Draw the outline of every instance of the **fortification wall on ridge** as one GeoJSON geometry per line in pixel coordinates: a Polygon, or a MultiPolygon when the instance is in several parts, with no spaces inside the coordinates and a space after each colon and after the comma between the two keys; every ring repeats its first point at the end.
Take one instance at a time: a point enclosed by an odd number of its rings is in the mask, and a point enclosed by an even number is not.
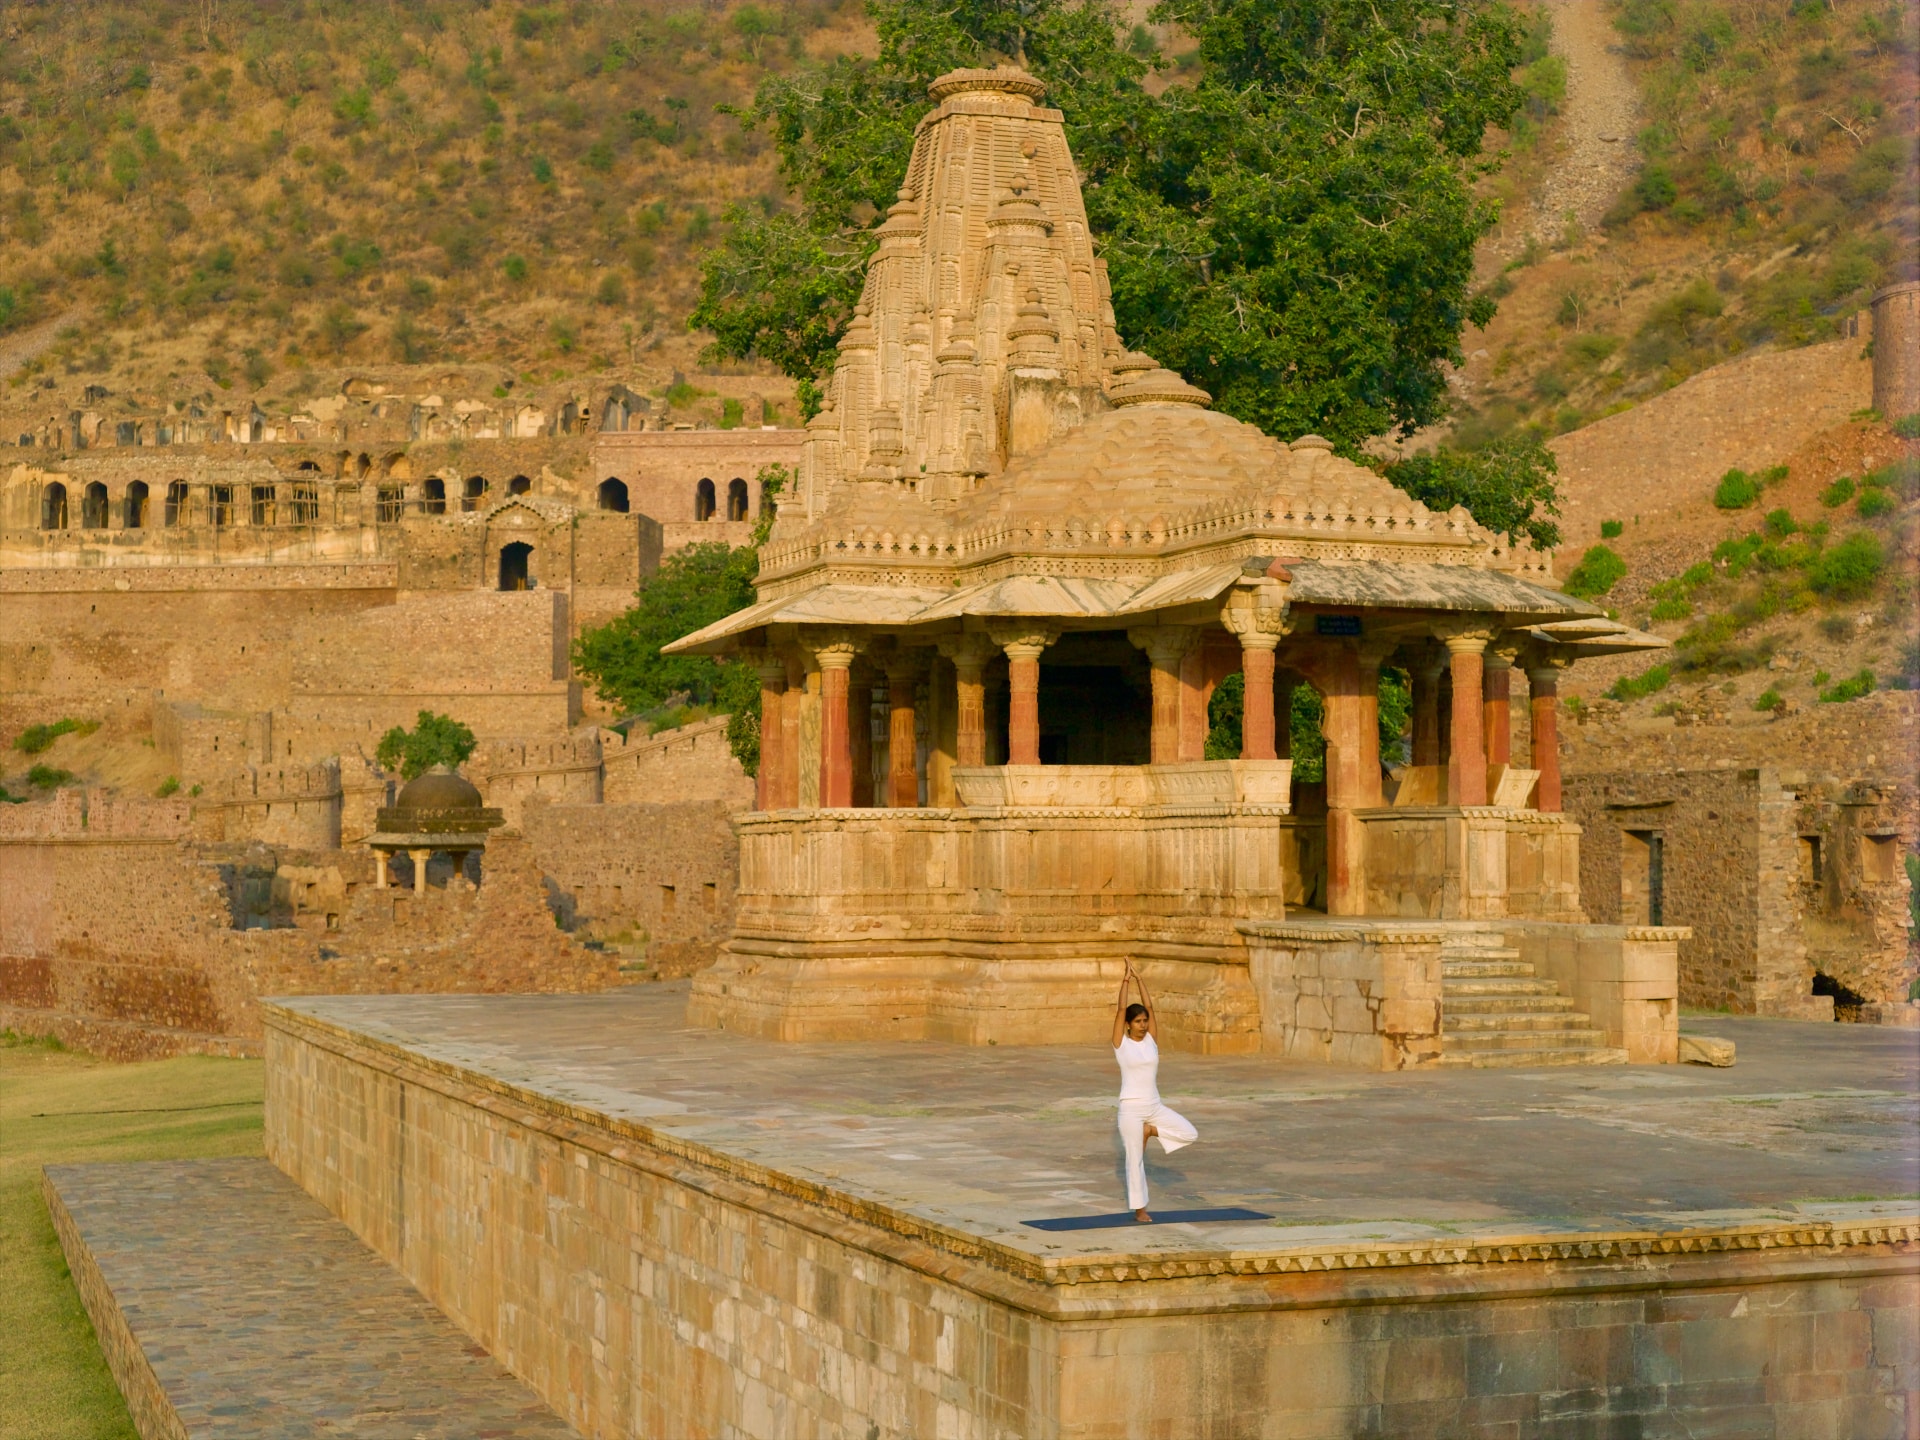
{"type": "Polygon", "coordinates": [[[608,804],[638,804],[716,800],[735,811],[749,809],[755,801],[755,783],[732,754],[726,735],[727,716],[719,716],[650,735],[603,731],[604,794],[608,804]]]}

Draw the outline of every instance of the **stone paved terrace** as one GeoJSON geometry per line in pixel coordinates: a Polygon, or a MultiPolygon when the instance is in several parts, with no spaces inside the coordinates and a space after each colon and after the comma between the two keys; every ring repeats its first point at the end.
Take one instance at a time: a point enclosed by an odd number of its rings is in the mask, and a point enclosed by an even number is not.
{"type": "Polygon", "coordinates": [[[1199,1127],[1202,1141],[1169,1157],[1149,1147],[1154,1208],[1247,1206],[1275,1216],[1272,1222],[1040,1232],[1020,1221],[1123,1210],[1120,1150],[1112,1119],[1117,1073],[1107,1049],[966,1047],[933,1043],[776,1044],[683,1027],[684,983],[580,996],[309,997],[278,1002],[296,1013],[500,1085],[655,1131],[667,1142],[710,1150],[1044,1259],[1207,1252],[1476,1243],[1518,1238],[1723,1232],[1822,1221],[1912,1220],[1920,1183],[1920,1031],[1717,1016],[1684,1020],[1682,1030],[1736,1040],[1739,1060],[1730,1070],[1693,1066],[1365,1074],[1266,1058],[1162,1055],[1162,1095],[1199,1127]]]}
{"type": "Polygon", "coordinates": [[[575,1432],[315,1202],[263,1159],[56,1166],[47,1171],[48,1197],[75,1279],[142,1434],[280,1440],[335,1434],[378,1440],[578,1440],[575,1432]]]}

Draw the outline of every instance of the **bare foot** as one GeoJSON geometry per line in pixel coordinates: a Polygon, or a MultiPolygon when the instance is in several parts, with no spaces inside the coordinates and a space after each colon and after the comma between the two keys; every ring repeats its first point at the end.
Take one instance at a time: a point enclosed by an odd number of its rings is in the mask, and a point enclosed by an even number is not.
{"type": "Polygon", "coordinates": [[[1145,1208],[1134,1210],[1134,1219],[1139,1223],[1153,1223],[1153,1219],[1145,1208]]]}

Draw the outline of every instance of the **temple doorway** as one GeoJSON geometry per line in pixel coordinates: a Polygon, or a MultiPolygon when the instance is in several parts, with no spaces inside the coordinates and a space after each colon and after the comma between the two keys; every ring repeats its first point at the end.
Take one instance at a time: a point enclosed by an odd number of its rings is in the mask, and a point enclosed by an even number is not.
{"type": "Polygon", "coordinates": [[[503,591],[522,591],[532,588],[533,582],[529,573],[530,561],[533,547],[527,543],[513,542],[502,546],[499,559],[499,589],[503,591]]]}

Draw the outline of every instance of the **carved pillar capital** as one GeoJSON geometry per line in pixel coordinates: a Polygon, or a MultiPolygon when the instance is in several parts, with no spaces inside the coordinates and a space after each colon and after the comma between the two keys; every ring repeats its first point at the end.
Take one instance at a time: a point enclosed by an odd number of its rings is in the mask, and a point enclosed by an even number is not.
{"type": "Polygon", "coordinates": [[[1193,626],[1156,625],[1129,629],[1126,633],[1129,640],[1135,647],[1145,651],[1156,668],[1174,669],[1199,637],[1199,629],[1193,626]]]}
{"type": "Polygon", "coordinates": [[[865,648],[853,631],[831,627],[806,627],[800,633],[800,644],[820,670],[849,670],[856,656],[865,648]]]}
{"type": "Polygon", "coordinates": [[[1003,625],[990,626],[987,632],[993,643],[1005,653],[1010,660],[1037,660],[1043,651],[1057,641],[1061,632],[1059,627],[1029,622],[1014,622],[1003,625]]]}
{"type": "Polygon", "coordinates": [[[993,657],[1000,648],[989,635],[981,632],[965,632],[940,637],[936,643],[939,653],[952,662],[959,671],[977,674],[993,657]]]}

